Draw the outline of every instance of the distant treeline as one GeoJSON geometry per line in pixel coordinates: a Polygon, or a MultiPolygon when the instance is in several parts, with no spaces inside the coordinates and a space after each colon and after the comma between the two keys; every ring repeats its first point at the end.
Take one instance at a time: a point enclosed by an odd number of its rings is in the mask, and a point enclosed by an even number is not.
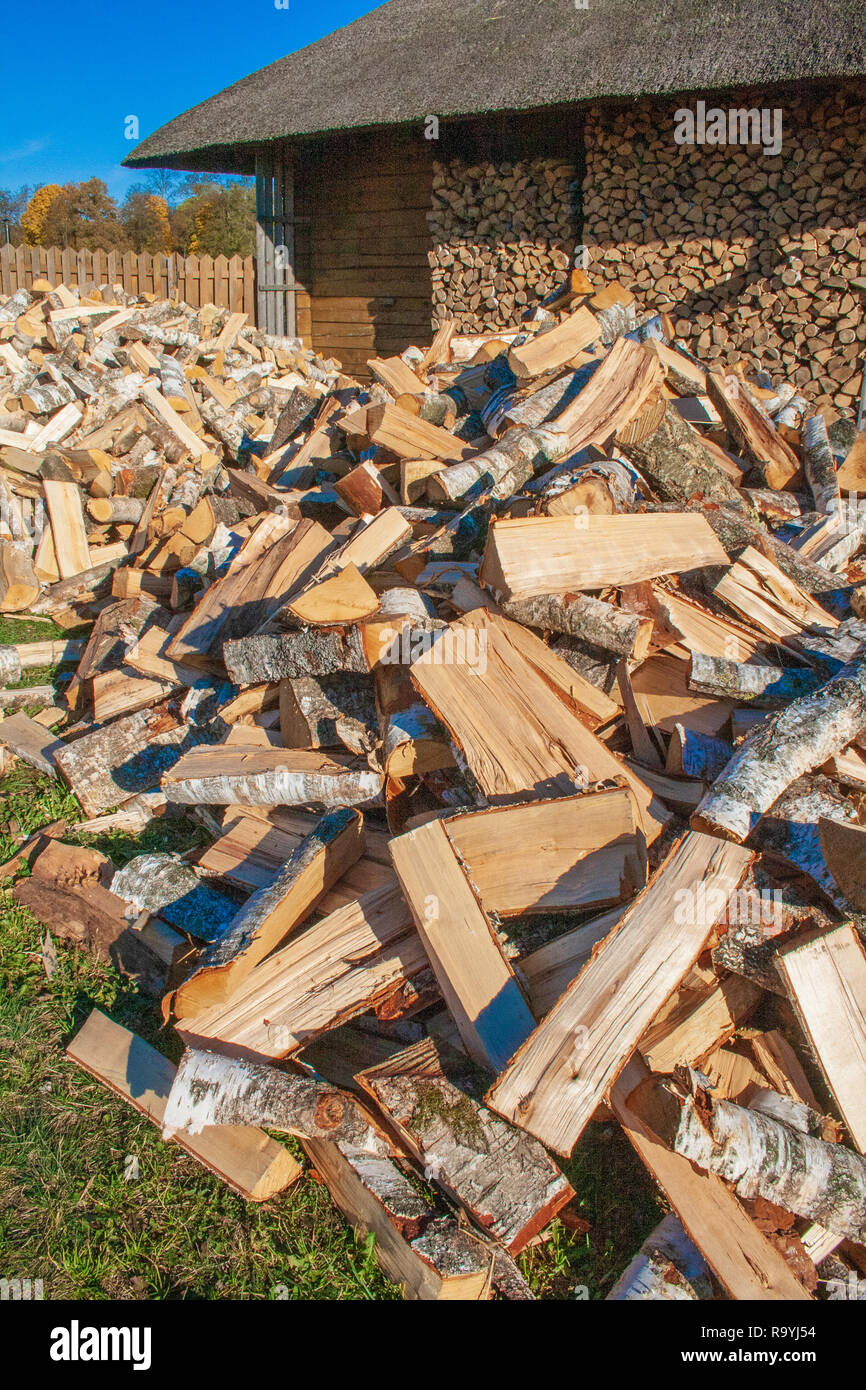
{"type": "Polygon", "coordinates": [[[167,171],[148,171],[119,204],[110,194],[104,182],[96,178],[64,185],[53,184],[0,191],[0,241],[82,250],[125,251],[217,256],[252,255],[255,245],[255,195],[252,180],[216,176],[182,175],[167,171]]]}

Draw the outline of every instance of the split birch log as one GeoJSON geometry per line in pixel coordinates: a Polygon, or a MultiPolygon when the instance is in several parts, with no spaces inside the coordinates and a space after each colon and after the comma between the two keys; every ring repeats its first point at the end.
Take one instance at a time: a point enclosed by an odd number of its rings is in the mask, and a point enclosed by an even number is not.
{"type": "Polygon", "coordinates": [[[161,389],[166,399],[176,398],[177,400],[186,402],[187,396],[187,380],[180,360],[166,353],[162,353],[159,358],[159,373],[161,389]]]}
{"type": "Polygon", "coordinates": [[[65,746],[61,741],[56,739],[46,730],[22,713],[17,713],[0,721],[0,746],[4,746],[17,757],[45,775],[56,778],[57,770],[54,759],[55,752],[65,746]]]}
{"type": "Polygon", "coordinates": [[[114,417],[119,415],[125,408],[138,399],[145,381],[144,376],[138,372],[132,372],[104,384],[98,405],[88,404],[85,420],[88,435],[93,435],[114,417]]]}
{"type": "Polygon", "coordinates": [[[472,452],[471,448],[450,432],[427,422],[393,405],[372,405],[367,408],[367,433],[371,442],[387,448],[402,458],[414,459],[427,457],[448,462],[456,462],[466,457],[472,452]]]}
{"type": "Polygon", "coordinates": [[[866,652],[844,667],[839,674],[816,692],[802,697],[758,727],[741,745],[692,818],[692,827],[739,841],[744,840],[757,821],[794,781],[842,750],[866,728],[866,652]]]}
{"type": "Polygon", "coordinates": [[[650,339],[648,345],[663,365],[666,383],[679,395],[688,397],[706,394],[706,373],[696,359],[657,339],[650,339]]]}
{"type": "MultiPolygon", "coordinates": [[[[57,693],[53,685],[39,685],[9,689],[0,689],[0,710],[17,709],[36,704],[43,705],[52,705],[57,693]]],[[[60,710],[56,715],[60,718],[60,710]]]]}
{"type": "Polygon", "coordinates": [[[255,1125],[305,1138],[323,1139],[351,1146],[354,1152],[380,1156],[390,1155],[391,1146],[353,1097],[322,1081],[280,1071],[274,1067],[187,1048],[178,1066],[162,1119],[162,1138],[171,1139],[179,1132],[195,1135],[212,1126],[255,1125]]]}
{"type": "Polygon", "coordinates": [[[140,395],[154,415],[160,419],[162,423],[168,427],[194,458],[201,458],[207,451],[206,445],[187,425],[166,399],[157,386],[150,381],[141,386],[140,395]]]}
{"type": "Polygon", "coordinates": [[[401,1286],[407,1299],[425,1301],[476,1301],[487,1298],[495,1259],[493,1248],[482,1244],[474,1234],[464,1231],[453,1218],[438,1215],[432,1203],[389,1158],[355,1154],[350,1147],[321,1140],[303,1140],[303,1146],[312,1165],[322,1177],[333,1199],[357,1232],[374,1235],[376,1259],[387,1276],[401,1286]]]}
{"type": "Polygon", "coordinates": [[[808,510],[808,504],[804,496],[788,492],[780,492],[767,489],[749,488],[743,490],[745,496],[761,517],[775,521],[795,520],[808,510]]]}
{"type": "Polygon", "coordinates": [[[243,982],[258,963],[275,950],[361,855],[365,845],[362,816],[355,810],[341,808],[329,814],[299,844],[275,878],[251,896],[219,939],[202,955],[194,971],[173,995],[174,1014],[181,1019],[227,999],[243,982]]]}
{"type": "Polygon", "coordinates": [[[783,668],[775,665],[733,661],[696,651],[692,653],[688,687],[696,692],[744,702],[761,709],[783,708],[796,699],[812,694],[821,683],[821,677],[808,668],[796,667],[783,668]]]}
{"type": "Polygon", "coordinates": [[[617,759],[575,713],[575,701],[561,699],[554,686],[516,644],[527,636],[518,628],[513,645],[509,620],[494,620],[479,610],[451,626],[443,649],[435,646],[415,661],[409,671],[413,683],[463,751],[470,771],[492,804],[541,796],[574,794],[575,785],[624,777],[633,791],[640,813],[641,827],[649,842],[654,839],[669,816],[642,780],[617,759]],[[451,654],[448,664],[442,660],[443,652],[451,654]]]}
{"type": "Polygon", "coordinates": [[[826,423],[819,413],[804,420],[802,430],[802,445],[804,473],[815,503],[816,510],[824,516],[837,515],[841,509],[841,500],[835,460],[831,451],[827,435],[826,423]]]}
{"type": "Polygon", "coordinates": [[[43,489],[50,519],[57,565],[63,579],[69,579],[89,570],[91,566],[80,493],[72,472],[59,455],[50,455],[42,466],[43,489]]]}
{"type": "Polygon", "coordinates": [[[201,416],[211,433],[224,444],[234,457],[241,451],[245,436],[245,430],[241,420],[240,412],[233,412],[226,409],[213,398],[201,401],[201,416]]]}
{"type": "MultiPolygon", "coordinates": [[[[69,1058],[157,1125],[161,1124],[175,1072],[174,1065],[142,1039],[121,1027],[94,1009],[65,1052],[69,1058]]],[[[270,1199],[301,1175],[302,1169],[286,1148],[257,1128],[241,1127],[218,1131],[213,1129],[193,1139],[179,1134],[175,1141],[182,1149],[247,1199],[259,1202],[270,1199]]]]}
{"type": "Polygon", "coordinates": [[[614,607],[609,603],[586,594],[556,594],[538,594],[534,597],[506,600],[501,606],[506,616],[523,625],[576,637],[592,646],[620,657],[642,658],[646,654],[653,627],[652,621],[614,607]]]}
{"type": "Polygon", "coordinates": [[[512,347],[508,354],[508,365],[519,380],[524,380],[563,368],[584,349],[599,339],[601,331],[599,321],[585,304],[544,333],[539,333],[518,347],[512,347]]]}
{"type": "Polygon", "coordinates": [[[235,916],[236,905],[232,899],[211,884],[199,878],[191,868],[169,853],[160,852],[136,856],[117,872],[112,882],[112,890],[118,897],[131,904],[137,913],[144,912],[157,913],[173,926],[205,942],[217,941],[228,930],[235,916]]]}
{"type": "Polygon", "coordinates": [[[96,816],[131,799],[135,795],[157,788],[162,774],[180,758],[187,749],[214,736],[208,725],[185,724],[167,703],[134,713],[97,729],[56,750],[55,761],[63,777],[80,802],[87,816],[96,816]]]}
{"type": "Polygon", "coordinates": [[[230,679],[240,685],[338,673],[365,673],[368,669],[359,628],[353,627],[349,631],[309,629],[296,632],[255,634],[226,642],[223,648],[223,659],[230,679]]]}
{"type": "Polygon", "coordinates": [[[732,749],[727,741],[687,728],[678,722],[671,733],[666,760],[666,771],[677,775],[697,778],[708,783],[715,780],[730,760],[732,749]]]}
{"type": "Polygon", "coordinates": [[[853,1141],[862,1154],[866,1149],[866,954],[854,927],[846,923],[831,930],[798,939],[781,949],[778,960],[780,972],[787,986],[805,1032],[817,1057],[853,1141]]]}
{"type": "Polygon", "coordinates": [[[583,369],[558,378],[553,382],[527,396],[519,389],[509,384],[493,392],[481,407],[481,418],[489,437],[496,439],[512,427],[518,426],[529,429],[537,428],[551,416],[559,412],[576,397],[578,389],[588,381],[587,370],[583,369]]]}
{"type": "Polygon", "coordinates": [[[556,1152],[569,1155],[604,1094],[625,1065],[660,1008],[698,956],[752,860],[753,854],[708,836],[690,834],[672,851],[650,884],[627,909],[620,924],[519,1051],[488,1094],[487,1103],[501,1115],[529,1131],[556,1152]]]}
{"type": "Polygon", "coordinates": [[[25,667],[47,665],[52,665],[64,659],[78,659],[84,647],[81,643],[48,642],[42,643],[0,645],[0,681],[14,684],[20,680],[25,667]],[[39,649],[33,658],[30,647],[39,649]]]}
{"type": "Polygon", "coordinates": [[[766,558],[795,586],[805,594],[814,596],[839,616],[848,611],[847,595],[840,594],[840,583],[838,577],[801,556],[787,544],[744,514],[725,507],[715,508],[710,507],[702,511],[730,557],[742,560],[748,548],[766,558]]]}
{"type": "Polygon", "coordinates": [[[619,338],[575,400],[551,422],[549,428],[566,434],[571,451],[575,452],[593,443],[602,448],[637,415],[652,393],[660,387],[663,377],[663,370],[657,358],[645,346],[619,338]]]}
{"type": "MultiPolygon", "coordinates": [[[[699,1066],[717,1053],[747,1019],[762,999],[764,993],[757,984],[734,975],[727,975],[701,990],[689,990],[685,983],[664,1008],[640,1042],[640,1053],[654,1073],[673,1073],[679,1065],[699,1066]]],[[[731,899],[739,900],[740,889],[731,899]]]]}
{"type": "Polygon", "coordinates": [[[390,841],[389,850],[418,931],[467,1051],[477,1062],[497,1073],[532,1030],[533,1018],[488,919],[440,821],[434,820],[390,841]]]}
{"type": "Polygon", "coordinates": [[[838,620],[782,570],[779,566],[750,544],[715,585],[712,592],[715,596],[723,599],[737,612],[774,638],[783,640],[800,635],[806,628],[833,629],[838,625],[838,620]]]}
{"type": "Polygon", "coordinates": [[[306,805],[327,807],[362,805],[377,799],[383,786],[383,773],[362,768],[354,769],[319,753],[302,750],[224,745],[218,749],[203,747],[193,749],[166,773],[161,784],[169,801],[184,804],[306,805]]]}
{"type": "Polygon", "coordinates": [[[380,754],[388,779],[405,778],[444,768],[454,768],[456,764],[448,735],[426,704],[415,702],[407,708],[393,711],[389,714],[380,754]]]}
{"type": "Polygon", "coordinates": [[[294,937],[256,967],[227,1001],[209,1007],[179,1024],[179,1034],[189,1046],[213,1048],[216,1042],[230,1045],[234,1054],[279,1058],[289,1056],[326,1031],[372,1009],[387,1011],[402,999],[415,997],[411,981],[429,972],[429,964],[400,889],[393,880],[344,905],[294,937]]]}
{"type": "Polygon", "coordinates": [[[674,1301],[691,1301],[714,1298],[714,1292],[709,1269],[701,1253],[688,1237],[678,1216],[670,1212],[646,1239],[607,1297],[607,1301],[659,1300],[674,1301]]]}
{"type": "Polygon", "coordinates": [[[636,807],[632,793],[625,787],[548,800],[533,800],[526,803],[452,815],[442,821],[447,837],[455,849],[484,908],[502,917],[601,907],[630,899],[646,884],[646,854],[636,822],[636,807]]]}
{"type": "Polygon", "coordinates": [[[50,413],[75,400],[75,393],[72,388],[64,383],[43,383],[38,385],[32,385],[19,396],[21,407],[25,410],[38,415],[50,413]]]}
{"type": "Polygon", "coordinates": [[[709,501],[733,506],[741,510],[743,503],[739,489],[725,476],[712,456],[703,446],[699,435],[679,414],[669,401],[660,425],[652,434],[637,443],[621,445],[623,451],[649,481],[662,499],[686,505],[697,493],[709,501]]]}
{"type": "Polygon", "coordinates": [[[528,598],[543,594],[591,590],[632,583],[710,565],[727,565],[728,558],[705,518],[691,511],[678,514],[581,515],[574,517],[534,517],[500,520],[490,528],[480,575],[482,583],[504,599],[528,598]]]}
{"type": "Polygon", "coordinates": [[[296,524],[288,518],[268,514],[255,528],[232,561],[226,573],[208,588],[169,645],[166,653],[175,660],[200,659],[213,652],[218,645],[247,633],[272,617],[277,607],[307,580],[335,545],[326,530],[314,521],[304,520],[296,524]]]}
{"type": "Polygon", "coordinates": [[[825,862],[820,843],[819,824],[823,818],[849,823],[856,819],[855,808],[838,783],[818,773],[812,773],[793,782],[773,804],[752,831],[751,841],[761,852],[782,856],[811,877],[840,912],[849,914],[851,909],[825,862]]]}
{"type": "Polygon", "coordinates": [[[745,457],[752,461],[760,475],[764,486],[775,489],[782,489],[796,483],[802,474],[801,466],[793,451],[769,420],[748,398],[739,377],[731,375],[724,378],[710,371],[707,375],[707,394],[719,412],[726,427],[745,457]]]}
{"type": "Polygon", "coordinates": [[[378,612],[379,600],[374,590],[354,564],[348,564],[329,577],[307,588],[286,606],[286,615],[304,624],[326,626],[356,623],[378,612]]]}
{"type": "Polygon", "coordinates": [[[638,493],[638,475],[618,460],[606,460],[602,459],[570,468],[566,465],[560,469],[554,469],[536,480],[536,484],[543,484],[541,509],[549,516],[577,515],[584,512],[607,515],[635,510],[638,493]]]}
{"type": "MultiPolygon", "coordinates": [[[[415,580],[429,561],[440,560],[464,561],[475,550],[483,547],[491,514],[497,508],[496,489],[493,489],[466,507],[451,521],[440,527],[430,536],[420,538],[408,546],[395,557],[394,567],[400,575],[409,580],[415,580]]],[[[503,482],[508,485],[511,474],[503,482]]]]}
{"type": "Polygon", "coordinates": [[[7,323],[12,323],[26,311],[31,302],[31,294],[26,288],[21,287],[0,306],[0,322],[7,323]]]}
{"type": "Polygon", "coordinates": [[[473,458],[444,468],[430,476],[427,485],[428,496],[454,501],[463,498],[475,501],[490,488],[503,485],[507,478],[515,479],[515,489],[545,463],[555,463],[572,452],[565,437],[558,433],[540,427],[536,429],[515,428],[506,432],[494,446],[473,458]]]}
{"type": "Polygon", "coordinates": [[[839,1144],[829,1143],[798,1131],[758,1111],[746,1109],[727,1100],[715,1099],[695,1076],[692,1083],[694,1093],[686,1096],[681,1108],[676,1104],[674,1151],[733,1185],[739,1196],[749,1199],[760,1197],[796,1215],[819,1223],[829,1230],[862,1244],[866,1236],[866,1159],[839,1144]]]}
{"type": "Polygon", "coordinates": [[[30,609],[39,597],[41,587],[28,551],[20,544],[0,539],[0,613],[18,613],[30,609]]]}
{"type": "Polygon", "coordinates": [[[481,1101],[486,1078],[463,1053],[429,1037],[376,1066],[358,1073],[356,1079],[392,1122],[411,1155],[439,1186],[464,1207],[476,1224],[515,1255],[574,1197],[573,1189],[539,1143],[486,1110],[481,1101]]]}
{"type": "Polygon", "coordinates": [[[370,460],[363,462],[336,482],[335,491],[350,510],[359,516],[374,515],[390,504],[397,504],[400,500],[382,473],[370,460]]]}
{"type": "Polygon", "coordinates": [[[818,823],[821,848],[828,867],[848,902],[860,911],[866,911],[866,826],[855,824],[847,824],[838,820],[821,818],[818,823]]]}
{"type": "Polygon", "coordinates": [[[372,677],[337,672],[333,675],[300,677],[281,680],[279,693],[280,731],[286,748],[322,748],[342,745],[352,753],[371,753],[379,742],[377,710],[372,677]]]}

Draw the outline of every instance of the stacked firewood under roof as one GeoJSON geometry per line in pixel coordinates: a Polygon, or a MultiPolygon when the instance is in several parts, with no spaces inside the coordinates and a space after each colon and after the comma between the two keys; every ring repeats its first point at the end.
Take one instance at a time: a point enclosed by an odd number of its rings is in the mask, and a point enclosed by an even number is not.
{"type": "Polygon", "coordinates": [[[514,1259],[560,1218],[581,1230],[580,1200],[560,1167],[590,1124],[620,1125],[672,1209],[609,1296],[810,1299],[866,1262],[866,824],[866,614],[858,492],[866,473],[866,435],[808,408],[787,383],[710,372],[676,340],[664,314],[638,323],[630,294],[616,285],[598,292],[580,271],[511,332],[467,339],[445,322],[429,346],[371,363],[372,385],[352,381],[292,340],[271,339],[225,311],[35,286],[0,306],[2,612],[49,616],[66,631],[90,622],[87,639],[3,647],[1,747],[71,787],[85,815],[75,834],[192,814],[209,833],[204,850],[140,855],[118,871],[101,853],[65,844],[60,823],[27,840],[4,872],[15,896],[58,937],[111,959],[155,995],[187,1048],[179,1066],[95,1011],[68,1052],[248,1199],[262,1200],[290,1185],[300,1168],[273,1133],[294,1134],[352,1224],[375,1235],[380,1264],[411,1298],[531,1297],[514,1259]],[[68,662],[71,679],[35,689],[18,684],[27,664],[68,662]]]}

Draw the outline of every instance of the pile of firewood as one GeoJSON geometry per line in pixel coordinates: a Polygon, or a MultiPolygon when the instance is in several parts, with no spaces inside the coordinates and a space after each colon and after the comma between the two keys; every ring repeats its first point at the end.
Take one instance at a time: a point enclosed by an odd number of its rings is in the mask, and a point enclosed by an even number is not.
{"type": "Polygon", "coordinates": [[[269,339],[232,313],[35,287],[0,306],[2,611],[50,616],[66,630],[90,622],[87,639],[0,647],[3,750],[67,784],[83,809],[76,835],[120,826],[135,835],[155,816],[193,815],[210,841],[188,854],[144,853],[118,869],[102,854],[65,843],[61,822],[24,841],[2,875],[17,898],[54,936],[111,960],[158,997],[186,1047],[179,1067],[97,1011],[69,1046],[69,1056],[161,1125],[163,1132],[252,1201],[283,1190],[301,1170],[270,1131],[295,1135],[353,1226],[374,1233],[381,1266],[413,1298],[532,1297],[513,1257],[547,1236],[553,1218],[585,1231],[579,1199],[560,1167],[591,1123],[620,1125],[672,1208],[609,1297],[810,1299],[866,1267],[866,612],[859,491],[866,474],[866,437],[740,367],[718,376],[678,344],[665,314],[641,320],[621,285],[597,290],[580,271],[506,333],[470,338],[444,322],[430,346],[371,363],[372,385],[352,381],[294,341],[269,339]],[[67,662],[68,679],[23,688],[23,668],[67,662]]]}

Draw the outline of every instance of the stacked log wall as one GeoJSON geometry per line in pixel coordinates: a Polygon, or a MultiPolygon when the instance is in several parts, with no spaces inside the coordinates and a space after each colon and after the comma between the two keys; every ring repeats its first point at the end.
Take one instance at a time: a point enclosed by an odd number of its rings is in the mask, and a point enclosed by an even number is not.
{"type": "Polygon", "coordinates": [[[433,207],[428,219],[433,246],[429,256],[432,276],[434,325],[447,317],[456,317],[459,333],[509,327],[518,321],[523,310],[551,292],[568,268],[576,237],[575,201],[580,190],[576,163],[560,156],[536,156],[469,162],[460,157],[433,160],[433,207]]]}
{"type": "Polygon", "coordinates": [[[594,106],[587,115],[582,239],[588,247],[593,281],[623,281],[647,310],[668,309],[678,336],[698,355],[721,369],[740,360],[769,371],[775,383],[791,380],[812,403],[852,414],[856,409],[866,350],[866,321],[862,297],[851,283],[866,275],[866,131],[863,84],[841,84],[831,91],[795,95],[707,94],[706,109],[779,108],[782,112],[782,150],[766,156],[760,146],[677,144],[674,138],[676,110],[696,107],[696,100],[644,101],[626,107],[594,106]]]}

